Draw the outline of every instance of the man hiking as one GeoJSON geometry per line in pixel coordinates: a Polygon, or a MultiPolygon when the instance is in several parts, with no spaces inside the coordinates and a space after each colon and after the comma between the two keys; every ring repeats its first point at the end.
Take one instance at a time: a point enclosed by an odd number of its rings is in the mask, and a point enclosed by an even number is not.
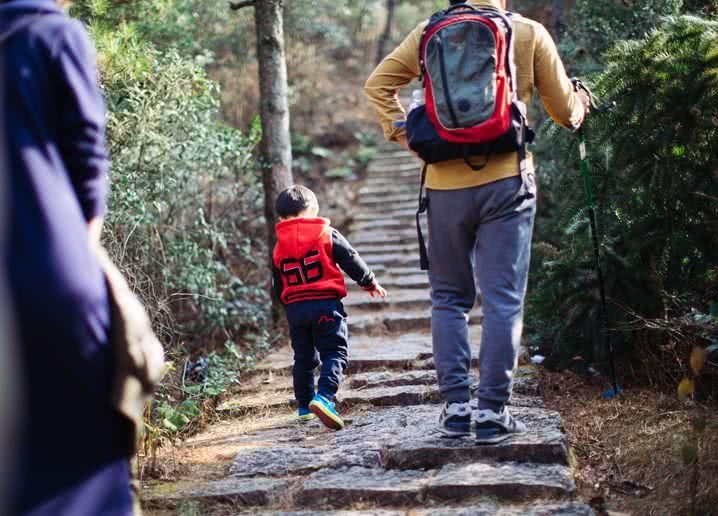
{"type": "Polygon", "coordinates": [[[536,88],[549,114],[558,124],[576,130],[587,112],[588,98],[574,91],[551,36],[541,24],[513,13],[506,13],[504,0],[477,0],[464,4],[452,0],[450,9],[419,25],[396,49],[379,64],[366,83],[365,91],[381,122],[386,138],[424,158],[430,240],[428,253],[429,277],[431,286],[433,351],[440,390],[446,402],[439,421],[439,430],[448,437],[471,435],[470,378],[471,355],[467,317],[477,298],[474,270],[482,296],[483,321],[479,366],[478,411],[474,416],[476,438],[479,443],[494,443],[526,430],[525,425],[512,417],[505,408],[511,395],[523,324],[523,311],[536,200],[533,158],[524,147],[530,139],[525,110],[536,88]],[[399,101],[398,92],[420,76],[423,80],[427,104],[406,115],[399,101]]]}

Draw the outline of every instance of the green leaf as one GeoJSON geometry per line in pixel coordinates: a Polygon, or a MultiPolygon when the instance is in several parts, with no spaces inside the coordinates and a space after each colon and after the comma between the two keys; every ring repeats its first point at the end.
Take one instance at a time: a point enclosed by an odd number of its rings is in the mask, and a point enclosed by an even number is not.
{"type": "Polygon", "coordinates": [[[329,178],[345,178],[353,174],[353,170],[349,167],[343,166],[345,167],[339,167],[328,170],[324,175],[329,178]]]}
{"type": "Polygon", "coordinates": [[[170,419],[165,418],[162,423],[164,428],[168,429],[169,430],[174,433],[178,432],[178,427],[169,420],[170,419]]]}
{"type": "Polygon", "coordinates": [[[331,150],[324,147],[316,146],[311,148],[311,153],[315,156],[326,159],[332,156],[332,152],[331,150]]]}

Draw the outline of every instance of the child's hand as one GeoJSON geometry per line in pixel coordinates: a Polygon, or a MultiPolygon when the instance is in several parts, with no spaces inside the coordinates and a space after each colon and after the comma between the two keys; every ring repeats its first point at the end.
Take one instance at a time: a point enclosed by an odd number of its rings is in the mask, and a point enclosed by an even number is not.
{"type": "Polygon", "coordinates": [[[383,299],[386,298],[387,294],[386,290],[377,282],[374,282],[371,286],[364,289],[370,294],[372,298],[377,297],[377,296],[383,299]]]}

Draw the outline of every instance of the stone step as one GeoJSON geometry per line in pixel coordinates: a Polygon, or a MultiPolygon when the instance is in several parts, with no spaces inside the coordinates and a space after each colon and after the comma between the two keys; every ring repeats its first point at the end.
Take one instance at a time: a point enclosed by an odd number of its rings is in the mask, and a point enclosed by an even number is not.
{"type": "Polygon", "coordinates": [[[521,504],[512,503],[502,504],[496,501],[486,500],[465,505],[448,507],[444,503],[434,508],[409,510],[403,509],[391,509],[324,511],[320,510],[288,512],[284,511],[263,511],[241,512],[237,516],[248,516],[252,515],[265,516],[309,516],[316,515],[353,516],[595,516],[594,510],[588,505],[578,502],[533,502],[521,504]]]}
{"type": "Polygon", "coordinates": [[[356,504],[369,503],[379,506],[415,506],[424,504],[432,500],[446,502],[461,500],[467,498],[487,496],[497,497],[503,500],[528,500],[540,498],[564,497],[575,493],[575,485],[568,467],[559,465],[512,463],[492,464],[478,463],[469,465],[447,466],[438,471],[388,471],[380,469],[354,467],[319,471],[311,475],[304,483],[299,499],[302,505],[317,507],[344,507],[356,504]]]}
{"type": "Polygon", "coordinates": [[[364,184],[368,186],[377,186],[375,179],[388,179],[393,180],[392,184],[397,185],[406,185],[411,184],[411,181],[416,181],[418,186],[421,176],[421,166],[414,161],[394,161],[379,165],[371,165],[367,172],[367,178],[364,184]]]}
{"type": "Polygon", "coordinates": [[[224,479],[207,482],[192,483],[186,486],[176,485],[169,489],[164,487],[155,491],[143,489],[142,498],[142,506],[144,510],[175,510],[182,505],[191,502],[198,505],[203,510],[202,514],[207,514],[206,510],[217,504],[228,504],[236,508],[265,506],[279,501],[281,494],[297,479],[285,478],[271,478],[267,477],[247,478],[228,477],[224,479]]]}
{"type": "MultiPolygon", "coordinates": [[[[351,374],[368,371],[391,369],[406,369],[431,360],[433,355],[430,332],[413,332],[407,331],[397,335],[383,335],[379,337],[367,335],[350,335],[349,358],[351,374]]],[[[257,371],[269,371],[279,374],[289,374],[293,363],[293,354],[290,346],[286,345],[269,354],[257,367],[257,371]]],[[[474,348],[478,348],[482,327],[473,324],[469,328],[470,338],[474,348]]],[[[351,320],[355,317],[350,315],[350,332],[352,331],[351,320]]],[[[433,367],[432,363],[423,368],[433,367]]],[[[472,353],[479,353],[478,349],[472,353]]]]}
{"type": "MultiPolygon", "coordinates": [[[[412,210],[412,208],[415,212],[418,205],[418,197],[407,196],[401,201],[397,201],[386,205],[386,207],[391,209],[392,211],[403,210],[412,210]]],[[[376,210],[381,210],[382,208],[378,205],[373,208],[376,210]]],[[[367,209],[370,207],[362,206],[363,209],[367,209]]]]}
{"type": "Polygon", "coordinates": [[[381,230],[381,231],[409,229],[410,228],[415,228],[415,217],[413,216],[404,216],[397,218],[382,218],[375,220],[353,222],[350,229],[354,232],[367,230],[372,231],[381,230]]]}
{"type": "Polygon", "coordinates": [[[386,371],[371,372],[356,374],[349,376],[346,385],[352,390],[367,388],[408,386],[419,385],[435,385],[437,380],[435,371],[423,370],[418,371],[408,371],[404,372],[386,371]]]}
{"type": "Polygon", "coordinates": [[[411,289],[424,289],[428,290],[430,287],[428,278],[426,274],[415,274],[408,276],[398,276],[400,277],[389,276],[385,278],[379,278],[381,284],[388,289],[394,288],[411,289]]]}
{"type": "Polygon", "coordinates": [[[377,468],[351,467],[332,470],[321,470],[311,475],[305,482],[299,497],[299,503],[303,506],[326,508],[331,507],[348,507],[360,504],[370,504],[374,506],[391,506],[412,507],[423,503],[426,498],[426,492],[428,481],[435,472],[411,471],[387,471],[377,468]]]}
{"type": "MultiPolygon", "coordinates": [[[[345,408],[361,405],[369,405],[377,407],[400,406],[409,406],[430,403],[442,403],[442,398],[438,386],[434,385],[415,385],[371,388],[354,390],[341,390],[337,395],[338,402],[345,408]]],[[[529,380],[525,379],[515,384],[515,394],[508,404],[513,407],[540,408],[544,406],[542,399],[535,396],[525,396],[519,393],[524,388],[534,391],[538,390],[536,380],[529,380]]],[[[478,410],[478,400],[471,400],[472,410],[478,410]]],[[[472,361],[473,367],[478,367],[478,360],[475,356],[472,361]]]]}
{"type": "MultiPolygon", "coordinates": [[[[430,364],[426,362],[433,359],[432,338],[430,332],[407,332],[392,336],[383,335],[379,337],[366,335],[350,336],[351,341],[349,351],[350,371],[352,375],[361,372],[389,369],[397,370],[406,369],[420,369],[419,365],[423,363],[422,369],[433,368],[433,363],[430,364]]],[[[473,358],[477,358],[482,326],[476,325],[470,325],[469,332],[473,358]]]]}
{"type": "Polygon", "coordinates": [[[394,267],[386,270],[386,275],[395,278],[405,278],[411,276],[422,275],[428,278],[428,274],[427,271],[422,271],[415,267],[394,267]]]}
{"type": "MultiPolygon", "coordinates": [[[[351,390],[422,385],[437,386],[437,373],[433,370],[412,370],[410,371],[375,371],[349,375],[345,385],[351,390]]],[[[535,369],[531,366],[518,367],[515,373],[514,393],[530,396],[538,396],[538,382],[535,369]]]]}
{"type": "MultiPolygon", "coordinates": [[[[378,280],[385,288],[408,289],[426,289],[428,296],[428,290],[430,287],[428,277],[425,273],[421,274],[418,267],[412,268],[410,273],[399,275],[391,274],[392,268],[387,269],[385,266],[375,266],[371,268],[377,275],[378,280]]],[[[345,275],[345,281],[349,292],[360,291],[364,292],[352,279],[345,275]]]]}
{"type": "Polygon", "coordinates": [[[404,385],[406,386],[383,387],[355,390],[341,390],[337,395],[337,401],[340,408],[347,408],[358,405],[371,405],[377,407],[402,406],[410,406],[419,405],[425,403],[441,403],[441,397],[438,388],[434,385],[404,385]]]}
{"type": "Polygon", "coordinates": [[[415,267],[418,271],[420,264],[418,250],[413,252],[399,253],[384,253],[380,254],[372,253],[362,253],[362,257],[367,264],[371,267],[378,265],[382,265],[387,268],[399,266],[400,267],[415,267]]]}
{"type": "Polygon", "coordinates": [[[413,290],[399,290],[389,291],[387,297],[383,299],[376,297],[371,297],[367,292],[361,291],[351,291],[343,301],[343,303],[346,308],[371,310],[422,309],[428,310],[431,306],[431,300],[428,292],[415,289],[413,290]]]}
{"type": "Polygon", "coordinates": [[[416,206],[412,209],[406,209],[396,210],[390,209],[386,210],[382,210],[382,212],[360,212],[354,216],[354,222],[373,222],[380,220],[392,219],[406,221],[414,221],[417,207],[416,206]]]}
{"type": "Polygon", "coordinates": [[[511,414],[526,424],[528,431],[492,446],[477,446],[473,437],[447,439],[436,431],[436,426],[442,406],[421,404],[416,406],[403,406],[374,411],[354,419],[353,424],[338,435],[336,444],[339,448],[361,441],[381,446],[382,467],[393,469],[427,469],[438,468],[448,464],[462,464],[494,460],[568,465],[568,444],[561,428],[561,417],[555,412],[539,407],[512,406],[511,414]]]}
{"type": "MultiPolygon", "coordinates": [[[[294,398],[290,383],[284,389],[270,393],[263,391],[256,393],[243,393],[231,398],[217,406],[216,411],[225,415],[230,415],[234,417],[240,417],[249,414],[292,407],[294,398]]],[[[287,372],[291,371],[291,363],[282,368],[287,372]]]]}
{"type": "Polygon", "coordinates": [[[360,198],[367,197],[384,198],[394,196],[398,194],[410,194],[416,197],[418,193],[418,185],[413,184],[413,182],[407,182],[404,184],[396,184],[390,189],[383,186],[372,186],[370,182],[365,182],[365,186],[361,187],[359,191],[360,198]]]}
{"type": "Polygon", "coordinates": [[[391,169],[403,171],[412,170],[417,174],[421,171],[422,163],[419,159],[413,156],[407,157],[388,157],[384,159],[371,161],[368,166],[367,170],[371,169],[371,171],[367,177],[370,177],[373,172],[391,169]]]}
{"type": "Polygon", "coordinates": [[[428,483],[428,498],[444,501],[457,501],[467,498],[483,496],[490,496],[506,500],[527,500],[541,498],[567,497],[575,493],[576,487],[570,469],[566,466],[555,464],[511,463],[490,464],[486,463],[475,463],[463,465],[449,465],[444,467],[428,483]]]}
{"type": "Polygon", "coordinates": [[[441,410],[441,405],[419,405],[376,410],[357,416],[342,432],[327,432],[318,421],[263,431],[241,436],[236,443],[239,451],[230,469],[230,474],[236,477],[273,476],[298,476],[325,469],[356,466],[394,470],[431,470],[454,464],[459,465],[493,461],[564,465],[568,463],[567,444],[560,427],[560,418],[557,413],[540,408],[513,407],[512,413],[527,424],[529,432],[491,446],[477,446],[472,436],[449,440],[434,430],[441,410]]]}
{"type": "MultiPolygon", "coordinates": [[[[360,334],[390,332],[403,332],[420,329],[429,329],[431,325],[431,318],[429,310],[420,312],[410,311],[387,311],[364,313],[353,315],[350,314],[349,321],[349,328],[350,332],[360,334]]],[[[480,310],[475,310],[469,315],[469,324],[480,324],[483,319],[483,315],[480,310]]]]}
{"type": "Polygon", "coordinates": [[[400,188],[404,189],[413,187],[417,193],[420,185],[420,179],[421,177],[419,172],[412,172],[410,170],[397,173],[399,174],[386,171],[374,172],[367,176],[362,185],[371,188],[378,188],[383,187],[392,192],[394,188],[400,188]]]}
{"type": "MultiPolygon", "coordinates": [[[[340,389],[337,395],[338,402],[343,410],[359,405],[369,405],[377,407],[396,406],[411,406],[426,403],[440,403],[442,399],[436,381],[436,374],[433,370],[413,368],[409,371],[388,371],[353,374],[355,370],[372,370],[373,361],[366,362],[358,359],[354,364],[350,363],[347,380],[340,389]]],[[[269,410],[285,409],[297,406],[293,396],[291,376],[279,376],[270,384],[261,386],[260,392],[241,392],[219,405],[216,410],[221,413],[237,417],[269,410]]],[[[543,406],[541,399],[537,398],[539,387],[537,379],[533,376],[517,376],[514,385],[514,396],[511,402],[512,406],[539,408],[543,406]]],[[[476,352],[472,358],[472,367],[478,367],[478,357],[476,352]]],[[[412,367],[409,361],[398,361],[399,366],[412,367]]],[[[472,389],[473,392],[479,387],[477,382],[472,389]]],[[[288,364],[284,372],[289,373],[290,368],[288,364]]],[[[473,399],[472,406],[477,404],[473,399]]]]}
{"type": "Polygon", "coordinates": [[[376,273],[380,280],[385,280],[388,278],[405,278],[409,276],[414,276],[424,274],[426,274],[426,271],[421,271],[419,267],[385,267],[383,264],[372,266],[372,270],[376,273]]]}
{"type": "Polygon", "coordinates": [[[382,209],[390,206],[393,207],[398,204],[412,202],[417,203],[415,192],[407,191],[401,194],[393,193],[392,195],[384,196],[361,196],[359,203],[362,208],[360,209],[367,209],[375,208],[382,209]]]}
{"type": "Polygon", "coordinates": [[[395,254],[408,253],[414,253],[418,252],[418,242],[404,244],[388,245],[384,246],[380,245],[370,245],[364,244],[354,247],[363,257],[372,254],[395,253],[395,254]]]}
{"type": "Polygon", "coordinates": [[[351,239],[352,244],[357,246],[361,244],[378,245],[384,244],[387,245],[394,245],[414,242],[417,238],[417,233],[415,229],[407,229],[390,232],[382,231],[359,231],[352,234],[351,239]]]}
{"type": "Polygon", "coordinates": [[[421,177],[418,171],[414,170],[410,170],[398,171],[390,169],[385,170],[369,172],[370,176],[366,183],[370,186],[375,186],[386,185],[387,188],[391,188],[395,185],[408,185],[415,184],[417,193],[418,195],[418,188],[420,185],[420,179],[421,177]],[[384,180],[382,182],[378,180],[384,180]]]}
{"type": "MultiPolygon", "coordinates": [[[[411,153],[405,150],[401,149],[399,150],[391,150],[377,153],[373,160],[374,162],[378,161],[393,160],[406,160],[411,159],[417,162],[417,158],[411,153]]],[[[394,148],[397,149],[397,147],[394,148]]]]}

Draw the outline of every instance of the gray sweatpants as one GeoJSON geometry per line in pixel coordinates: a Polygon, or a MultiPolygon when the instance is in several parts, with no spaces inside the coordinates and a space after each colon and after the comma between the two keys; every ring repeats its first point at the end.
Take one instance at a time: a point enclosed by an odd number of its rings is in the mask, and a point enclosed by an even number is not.
{"type": "Polygon", "coordinates": [[[428,190],[429,246],[433,349],[440,391],[448,402],[464,402],[470,399],[470,370],[471,356],[468,327],[468,315],[475,303],[477,295],[474,268],[482,296],[483,321],[479,362],[479,408],[498,410],[510,399],[523,325],[523,305],[526,291],[535,205],[535,178],[530,174],[523,185],[519,177],[505,179],[482,186],[457,190],[428,190]]]}

